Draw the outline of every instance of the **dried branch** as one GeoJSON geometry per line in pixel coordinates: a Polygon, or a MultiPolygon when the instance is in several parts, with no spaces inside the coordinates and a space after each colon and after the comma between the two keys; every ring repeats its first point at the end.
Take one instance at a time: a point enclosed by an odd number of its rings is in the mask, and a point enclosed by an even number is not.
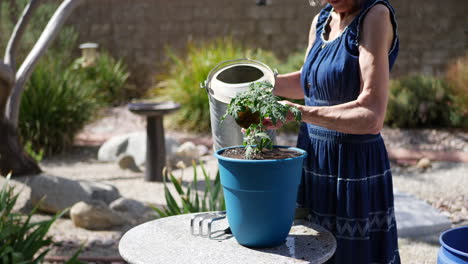
{"type": "Polygon", "coordinates": [[[30,20],[35,10],[39,5],[42,0],[30,0],[28,4],[23,11],[23,12],[15,27],[11,36],[8,43],[5,54],[5,64],[9,65],[13,70],[16,70],[16,66],[15,59],[16,51],[19,46],[21,39],[30,20]]]}
{"type": "Polygon", "coordinates": [[[1,80],[7,83],[11,86],[13,83],[15,79],[15,75],[12,69],[7,65],[0,61],[0,80],[1,80]]]}
{"type": "Polygon", "coordinates": [[[3,119],[5,115],[6,105],[12,88],[15,77],[15,75],[11,67],[1,62],[0,63],[0,119],[3,119]]]}
{"type": "Polygon", "coordinates": [[[16,127],[18,123],[19,109],[21,96],[24,90],[24,86],[32,72],[39,59],[45,52],[57,35],[61,27],[69,16],[70,16],[73,10],[86,0],[64,0],[55,12],[43,32],[17,72],[15,84],[8,104],[7,116],[12,124],[16,127]]]}

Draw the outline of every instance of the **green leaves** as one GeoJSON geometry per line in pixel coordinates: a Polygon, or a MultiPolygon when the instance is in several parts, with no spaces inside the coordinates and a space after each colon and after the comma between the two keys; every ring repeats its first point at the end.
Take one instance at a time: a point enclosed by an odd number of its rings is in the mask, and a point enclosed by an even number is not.
{"type": "Polygon", "coordinates": [[[193,132],[206,132],[211,131],[210,122],[209,100],[206,91],[200,88],[199,84],[205,81],[210,71],[220,62],[240,58],[248,58],[261,61],[269,65],[279,65],[281,64],[274,54],[260,49],[255,49],[247,47],[236,41],[231,37],[225,37],[203,42],[188,42],[185,51],[183,55],[171,48],[167,48],[165,54],[168,58],[168,62],[157,77],[159,82],[157,86],[149,91],[149,95],[157,97],[157,100],[172,100],[181,104],[181,108],[178,110],[176,115],[169,116],[168,120],[173,127],[193,132]]]}
{"type": "MultiPolygon", "coordinates": [[[[289,112],[294,116],[294,120],[300,122],[301,118],[301,114],[300,110],[292,106],[279,104],[280,98],[273,94],[273,85],[268,82],[258,82],[254,83],[251,83],[248,90],[239,94],[231,100],[226,112],[222,119],[229,115],[235,118],[239,124],[239,115],[249,111],[253,114],[257,114],[259,118],[257,123],[251,123],[252,119],[249,120],[249,125],[245,132],[243,145],[246,146],[246,150],[245,155],[246,159],[252,159],[255,154],[261,153],[263,149],[273,149],[272,141],[266,132],[266,129],[262,122],[269,117],[275,126],[279,120],[280,121],[285,124],[289,112]]],[[[244,127],[245,121],[240,126],[244,127]]]]}
{"type": "Polygon", "coordinates": [[[454,101],[454,96],[451,91],[449,85],[442,79],[428,76],[418,75],[412,75],[391,82],[389,93],[389,98],[385,121],[386,125],[394,127],[407,128],[414,128],[455,127],[463,124],[455,122],[455,116],[461,116],[457,109],[453,107],[454,101]]]}
{"type": "MultiPolygon", "coordinates": [[[[43,263],[44,258],[48,252],[48,248],[53,242],[51,238],[47,237],[47,233],[53,223],[65,214],[67,210],[55,215],[52,219],[36,222],[31,222],[31,217],[37,210],[37,206],[27,215],[18,214],[12,211],[19,194],[14,194],[14,187],[9,185],[9,181],[10,175],[7,176],[8,181],[3,185],[0,191],[0,263],[6,264],[21,263],[27,264],[38,263],[43,263]]],[[[74,258],[70,259],[74,261],[68,263],[81,263],[76,260],[77,252],[74,258]]]]}
{"type": "Polygon", "coordinates": [[[84,58],[79,58],[72,63],[73,74],[79,75],[81,83],[85,83],[95,91],[95,96],[100,103],[117,106],[128,101],[129,96],[133,91],[125,84],[130,76],[130,74],[127,67],[121,59],[115,59],[109,54],[105,52],[101,52],[97,57],[95,63],[86,67],[82,67],[81,62],[84,58]]]}
{"type": "Polygon", "coordinates": [[[167,206],[162,209],[152,206],[152,207],[160,217],[165,217],[175,215],[199,212],[208,211],[221,211],[225,210],[225,206],[224,197],[222,191],[219,172],[217,174],[214,182],[212,182],[202,163],[200,162],[200,167],[202,171],[205,184],[202,197],[201,198],[197,189],[198,183],[198,177],[196,165],[197,164],[193,163],[194,175],[194,181],[187,187],[186,191],[183,190],[182,185],[182,179],[177,179],[171,173],[169,176],[170,181],[174,187],[181,200],[181,205],[179,205],[167,185],[166,181],[164,181],[164,189],[166,202],[167,206]]]}

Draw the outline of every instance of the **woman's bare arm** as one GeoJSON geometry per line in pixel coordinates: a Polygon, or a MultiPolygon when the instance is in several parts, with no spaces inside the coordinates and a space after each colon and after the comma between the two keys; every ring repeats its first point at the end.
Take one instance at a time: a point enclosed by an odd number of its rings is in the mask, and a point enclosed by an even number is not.
{"type": "MultiPolygon", "coordinates": [[[[280,96],[287,98],[294,99],[300,99],[304,98],[304,94],[300,82],[300,78],[301,72],[300,70],[295,72],[284,74],[278,75],[276,79],[275,87],[274,92],[275,95],[280,96]]],[[[318,15],[316,15],[313,20],[310,28],[309,37],[309,41],[305,56],[305,60],[312,46],[315,41],[316,30],[316,26],[318,17],[318,15]]]]}
{"type": "Polygon", "coordinates": [[[339,105],[323,107],[308,107],[287,102],[285,103],[297,106],[303,114],[303,121],[309,123],[314,124],[342,132],[356,134],[374,134],[379,133],[383,125],[387,103],[388,96],[389,76],[389,70],[388,53],[390,49],[393,38],[393,31],[388,8],[382,5],[376,5],[369,11],[364,20],[362,27],[362,36],[360,42],[359,52],[360,52],[359,60],[361,76],[361,92],[357,99],[353,101],[339,105]]]}

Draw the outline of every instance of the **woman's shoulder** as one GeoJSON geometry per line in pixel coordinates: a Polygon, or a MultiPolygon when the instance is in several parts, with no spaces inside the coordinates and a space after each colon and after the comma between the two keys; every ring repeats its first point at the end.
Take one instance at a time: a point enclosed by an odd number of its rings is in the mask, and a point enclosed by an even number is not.
{"type": "Polygon", "coordinates": [[[388,7],[382,4],[378,4],[378,3],[369,8],[365,17],[366,20],[377,22],[378,20],[382,20],[391,21],[389,20],[390,16],[390,11],[388,7]]]}
{"type": "MultiPolygon", "coordinates": [[[[397,38],[396,25],[396,20],[393,13],[393,8],[389,5],[388,1],[382,0],[376,0],[372,1],[368,1],[351,25],[348,33],[349,45],[348,47],[352,54],[356,55],[360,54],[358,48],[365,36],[374,35],[381,37],[390,30],[390,31],[394,31],[389,35],[394,37],[393,43],[396,43],[397,38]]],[[[392,43],[391,38],[388,42],[392,43]]]]}
{"type": "Polygon", "coordinates": [[[387,6],[381,4],[377,4],[370,7],[365,14],[361,19],[361,21],[358,26],[360,31],[364,31],[365,32],[364,28],[368,29],[376,29],[377,31],[382,30],[382,31],[391,26],[390,11],[387,6]]]}
{"type": "MultiPolygon", "coordinates": [[[[392,16],[392,10],[390,10],[390,7],[385,4],[379,4],[381,3],[386,3],[378,1],[377,3],[369,8],[362,20],[363,20],[359,26],[361,31],[365,34],[366,32],[371,35],[379,33],[381,35],[386,33],[390,38],[390,43],[394,33],[396,35],[396,22],[392,16]]],[[[357,37],[362,38],[362,35],[357,37]]]]}

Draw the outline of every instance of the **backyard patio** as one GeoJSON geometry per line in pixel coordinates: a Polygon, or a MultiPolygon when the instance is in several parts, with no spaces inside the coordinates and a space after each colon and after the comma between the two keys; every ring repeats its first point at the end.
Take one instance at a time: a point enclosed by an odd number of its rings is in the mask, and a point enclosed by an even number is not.
{"type": "MultiPolygon", "coordinates": [[[[144,182],[144,172],[134,172],[120,168],[117,162],[103,162],[97,160],[97,154],[100,144],[113,136],[145,130],[144,118],[130,113],[125,107],[112,108],[107,116],[87,126],[76,138],[77,145],[65,154],[48,158],[41,162],[41,166],[47,174],[64,177],[75,180],[85,180],[110,183],[117,188],[122,196],[140,201],[146,204],[161,206],[166,205],[163,184],[158,182],[144,182]]],[[[426,202],[439,210],[441,214],[449,219],[452,227],[468,225],[468,215],[467,208],[468,198],[465,187],[467,183],[468,163],[444,161],[434,161],[423,168],[417,166],[417,160],[394,160],[392,166],[395,189],[426,202]]],[[[83,245],[82,257],[92,257],[96,259],[95,263],[119,259],[118,244],[122,235],[135,225],[127,225],[114,227],[109,230],[93,231],[73,226],[71,219],[58,219],[49,232],[56,242],[49,256],[70,256],[83,245]]],[[[383,134],[388,148],[423,149],[427,151],[448,151],[455,150],[468,153],[468,142],[466,133],[441,130],[402,130],[385,128],[383,134]]],[[[439,246],[438,238],[440,232],[432,232],[429,226],[424,230],[399,239],[399,248],[403,263],[416,264],[435,262],[439,246]]],[[[211,145],[211,135],[188,134],[169,130],[166,135],[182,142],[191,141],[197,144],[211,145]]],[[[217,163],[211,151],[201,158],[212,179],[217,171],[217,163]]],[[[278,144],[294,145],[297,137],[293,134],[278,135],[278,144]]],[[[18,207],[26,206],[23,210],[31,207],[28,203],[30,189],[26,186],[22,192],[18,207]]],[[[188,167],[183,172],[183,182],[187,184],[193,181],[192,167],[188,167]]],[[[36,214],[32,219],[37,220],[51,218],[46,214],[36,214]]],[[[182,174],[179,169],[172,172],[176,177],[182,174]]],[[[15,183],[19,186],[25,186],[20,183],[15,183]]],[[[170,186],[174,194],[174,188],[170,186]]]]}
{"type": "MultiPolygon", "coordinates": [[[[36,259],[41,263],[128,263],[134,257],[151,253],[155,242],[162,262],[216,263],[220,253],[230,251],[229,263],[248,262],[323,263],[334,254],[338,240],[323,223],[314,227],[313,213],[297,209],[291,234],[276,240],[275,248],[255,250],[249,247],[270,245],[270,241],[257,243],[247,231],[242,235],[253,240],[241,244],[238,230],[245,229],[246,214],[239,218],[237,231],[233,221],[224,231],[225,241],[190,235],[188,213],[225,210],[227,198],[217,174],[223,167],[213,149],[245,143],[245,158],[261,159],[271,140],[268,122],[301,120],[303,99],[291,99],[292,103],[279,102],[277,80],[303,68],[310,21],[323,7],[285,0],[195,1],[73,0],[55,1],[14,0],[0,1],[1,49],[6,54],[0,63],[0,263],[14,263],[36,259]],[[250,91],[232,102],[234,87],[250,91]],[[216,85],[230,88],[229,95],[215,93],[216,85]],[[219,70],[232,70],[222,78],[219,70]],[[229,116],[221,127],[223,113],[229,116]],[[147,253],[137,251],[146,246],[147,253]]],[[[468,226],[468,60],[465,29],[459,22],[465,19],[464,3],[392,0],[398,16],[399,54],[390,76],[385,112],[381,112],[382,135],[391,165],[395,205],[369,213],[365,228],[388,232],[397,225],[399,253],[403,264],[436,263],[441,246],[439,237],[445,230],[468,226]],[[381,213],[387,217],[373,217],[381,213]]],[[[276,132],[275,146],[297,147],[299,122],[290,122],[276,132]]],[[[292,208],[278,213],[279,207],[267,202],[270,217],[257,228],[280,222],[287,210],[293,220],[292,208]]],[[[289,174],[286,182],[282,176],[280,201],[297,189],[286,190],[295,169],[282,174],[283,164],[272,169],[280,175],[289,174]]],[[[347,184],[389,175],[388,169],[358,179],[341,178],[347,184]]],[[[362,232],[360,225],[351,226],[347,223],[336,228],[362,232]]],[[[318,178],[334,178],[331,172],[314,172],[318,178]]],[[[304,150],[297,149],[300,153],[284,159],[305,158],[304,150]]],[[[350,123],[346,133],[366,137],[376,133],[349,133],[350,123]]],[[[249,196],[249,205],[263,198],[249,196]]],[[[271,173],[263,183],[275,182],[271,173]]],[[[374,190],[374,196],[392,192],[374,190]]],[[[357,223],[365,218],[347,216],[357,223]]],[[[360,162],[349,159],[351,168],[360,162]]]]}

